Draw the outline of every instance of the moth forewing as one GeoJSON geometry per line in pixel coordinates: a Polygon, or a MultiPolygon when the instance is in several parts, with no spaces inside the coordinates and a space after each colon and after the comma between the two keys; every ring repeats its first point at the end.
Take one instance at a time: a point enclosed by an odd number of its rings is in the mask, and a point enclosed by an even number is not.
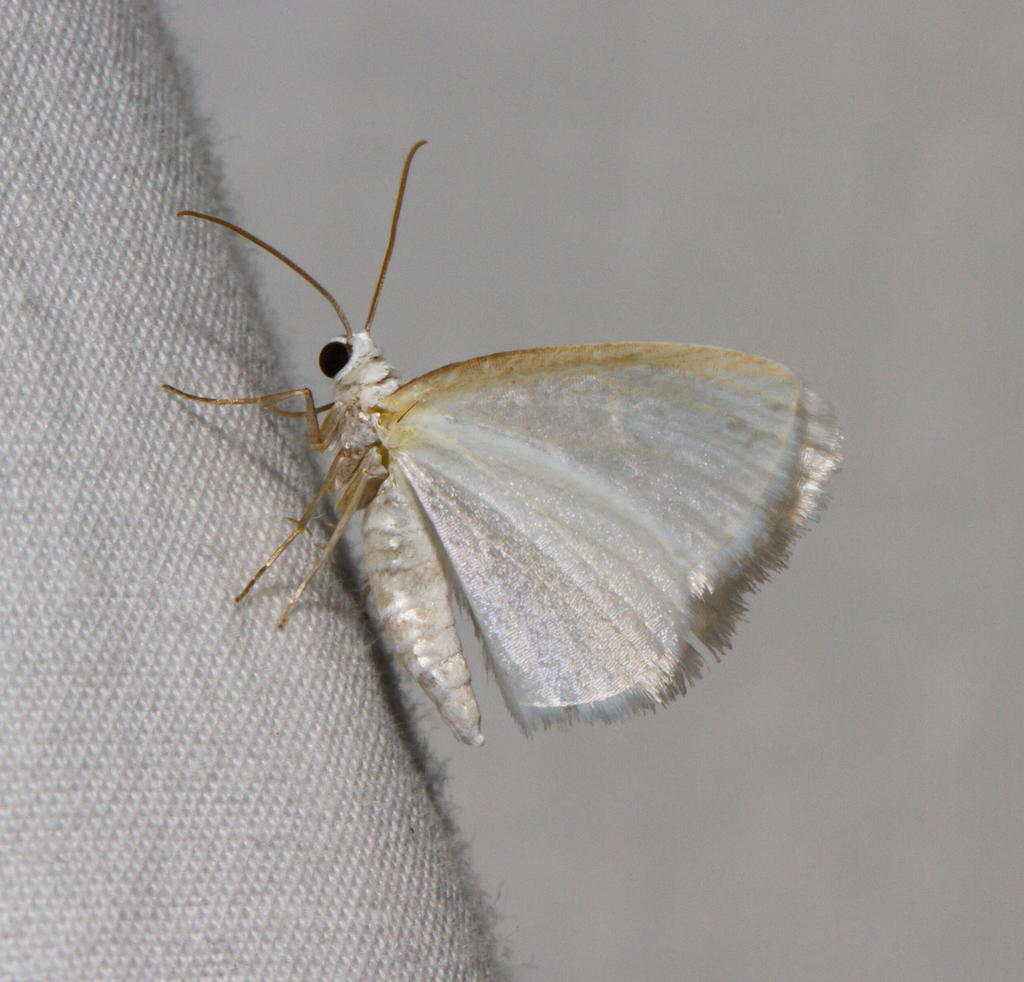
{"type": "Polygon", "coordinates": [[[786,560],[791,542],[824,507],[822,487],[839,462],[839,438],[829,410],[784,367],[757,356],[704,346],[622,344],[509,352],[441,368],[398,389],[382,403],[393,414],[381,429],[392,472],[400,469],[430,522],[459,595],[465,599],[511,713],[525,729],[578,720],[607,720],[669,702],[698,674],[699,661],[688,641],[692,632],[717,655],[726,649],[746,595],[786,560]]]}

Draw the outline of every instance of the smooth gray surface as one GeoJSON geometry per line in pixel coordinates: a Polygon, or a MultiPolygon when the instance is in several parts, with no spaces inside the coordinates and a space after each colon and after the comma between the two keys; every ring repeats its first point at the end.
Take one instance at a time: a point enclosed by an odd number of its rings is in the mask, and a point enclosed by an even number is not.
{"type": "MultiPolygon", "coordinates": [[[[836,405],[847,457],[824,522],[796,547],[792,567],[755,598],[732,654],[681,704],[623,725],[521,737],[473,656],[488,743],[480,750],[457,747],[428,710],[422,715],[437,753],[450,756],[448,789],[485,886],[494,894],[525,979],[902,980],[1019,979],[1024,958],[1019,912],[1024,909],[1021,540],[1024,197],[1024,9],[1013,3],[857,4],[843,8],[746,4],[415,4],[167,1],[164,10],[197,79],[201,110],[210,116],[238,217],[332,287],[355,323],[367,307],[383,250],[402,155],[418,137],[431,141],[415,161],[397,249],[374,332],[391,360],[410,376],[457,358],[540,344],[643,339],[714,343],[779,359],[836,405]]],[[[260,261],[295,383],[316,379],[315,352],[336,330],[328,307],[290,273],[260,261]]]]}

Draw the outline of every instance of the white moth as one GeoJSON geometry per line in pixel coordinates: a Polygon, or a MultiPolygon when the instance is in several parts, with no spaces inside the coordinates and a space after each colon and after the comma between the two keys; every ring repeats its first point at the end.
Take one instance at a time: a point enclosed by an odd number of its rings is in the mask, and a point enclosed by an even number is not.
{"type": "Polygon", "coordinates": [[[524,731],[577,720],[609,720],[667,703],[701,675],[700,644],[717,659],[726,648],[747,594],[785,563],[791,543],[824,508],[823,485],[840,464],[839,435],[829,408],[784,367],[757,356],[708,346],[676,344],[604,344],[507,352],[450,365],[403,384],[368,333],[392,249],[408,170],[417,143],[405,162],[385,261],[364,331],[355,334],[327,290],[265,243],[218,218],[183,212],[228,226],[284,260],[331,300],[346,330],[321,351],[320,367],[334,381],[334,403],[316,408],[309,388],[246,399],[205,399],[164,386],[183,398],[219,404],[253,404],[304,420],[312,447],[334,455],[327,478],[292,533],[240,593],[238,601],[307,525],[325,494],[336,494],[337,525],[321,557],[288,603],[280,624],[361,508],[366,574],[389,646],[428,695],[458,740],[481,744],[480,716],[455,626],[452,595],[469,611],[509,710],[524,731]],[[291,396],[305,398],[304,412],[285,412],[276,405],[291,396]]]}

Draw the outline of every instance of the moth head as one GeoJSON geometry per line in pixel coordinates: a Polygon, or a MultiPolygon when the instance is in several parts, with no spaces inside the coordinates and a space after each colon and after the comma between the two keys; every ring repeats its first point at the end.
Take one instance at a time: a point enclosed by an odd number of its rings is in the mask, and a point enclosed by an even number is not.
{"type": "Polygon", "coordinates": [[[381,351],[366,331],[353,334],[351,338],[339,337],[333,339],[322,348],[319,358],[319,365],[324,375],[334,380],[336,386],[364,385],[380,381],[389,375],[390,369],[384,359],[381,351]]]}
{"type": "Polygon", "coordinates": [[[352,345],[350,340],[344,337],[336,337],[327,343],[321,350],[319,356],[319,366],[321,371],[327,378],[335,379],[350,361],[352,353],[352,345]]]}

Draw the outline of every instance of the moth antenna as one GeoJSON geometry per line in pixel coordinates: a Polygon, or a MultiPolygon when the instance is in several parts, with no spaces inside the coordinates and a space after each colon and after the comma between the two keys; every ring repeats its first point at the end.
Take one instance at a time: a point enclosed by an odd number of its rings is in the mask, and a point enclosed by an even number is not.
{"type": "Polygon", "coordinates": [[[421,140],[415,144],[408,153],[402,171],[391,227],[389,241],[379,277],[370,307],[364,329],[368,333],[373,319],[395,243],[399,218],[405,191],[408,174],[413,156],[421,146],[426,144],[427,140],[421,140]]]}
{"type": "Polygon", "coordinates": [[[176,218],[193,217],[225,227],[253,243],[275,257],[300,276],[328,300],[343,325],[347,338],[351,339],[352,331],[348,321],[339,304],[329,291],[303,269],[279,251],[253,234],[226,220],[207,214],[191,210],[182,210],[176,213],[176,218]]]}

